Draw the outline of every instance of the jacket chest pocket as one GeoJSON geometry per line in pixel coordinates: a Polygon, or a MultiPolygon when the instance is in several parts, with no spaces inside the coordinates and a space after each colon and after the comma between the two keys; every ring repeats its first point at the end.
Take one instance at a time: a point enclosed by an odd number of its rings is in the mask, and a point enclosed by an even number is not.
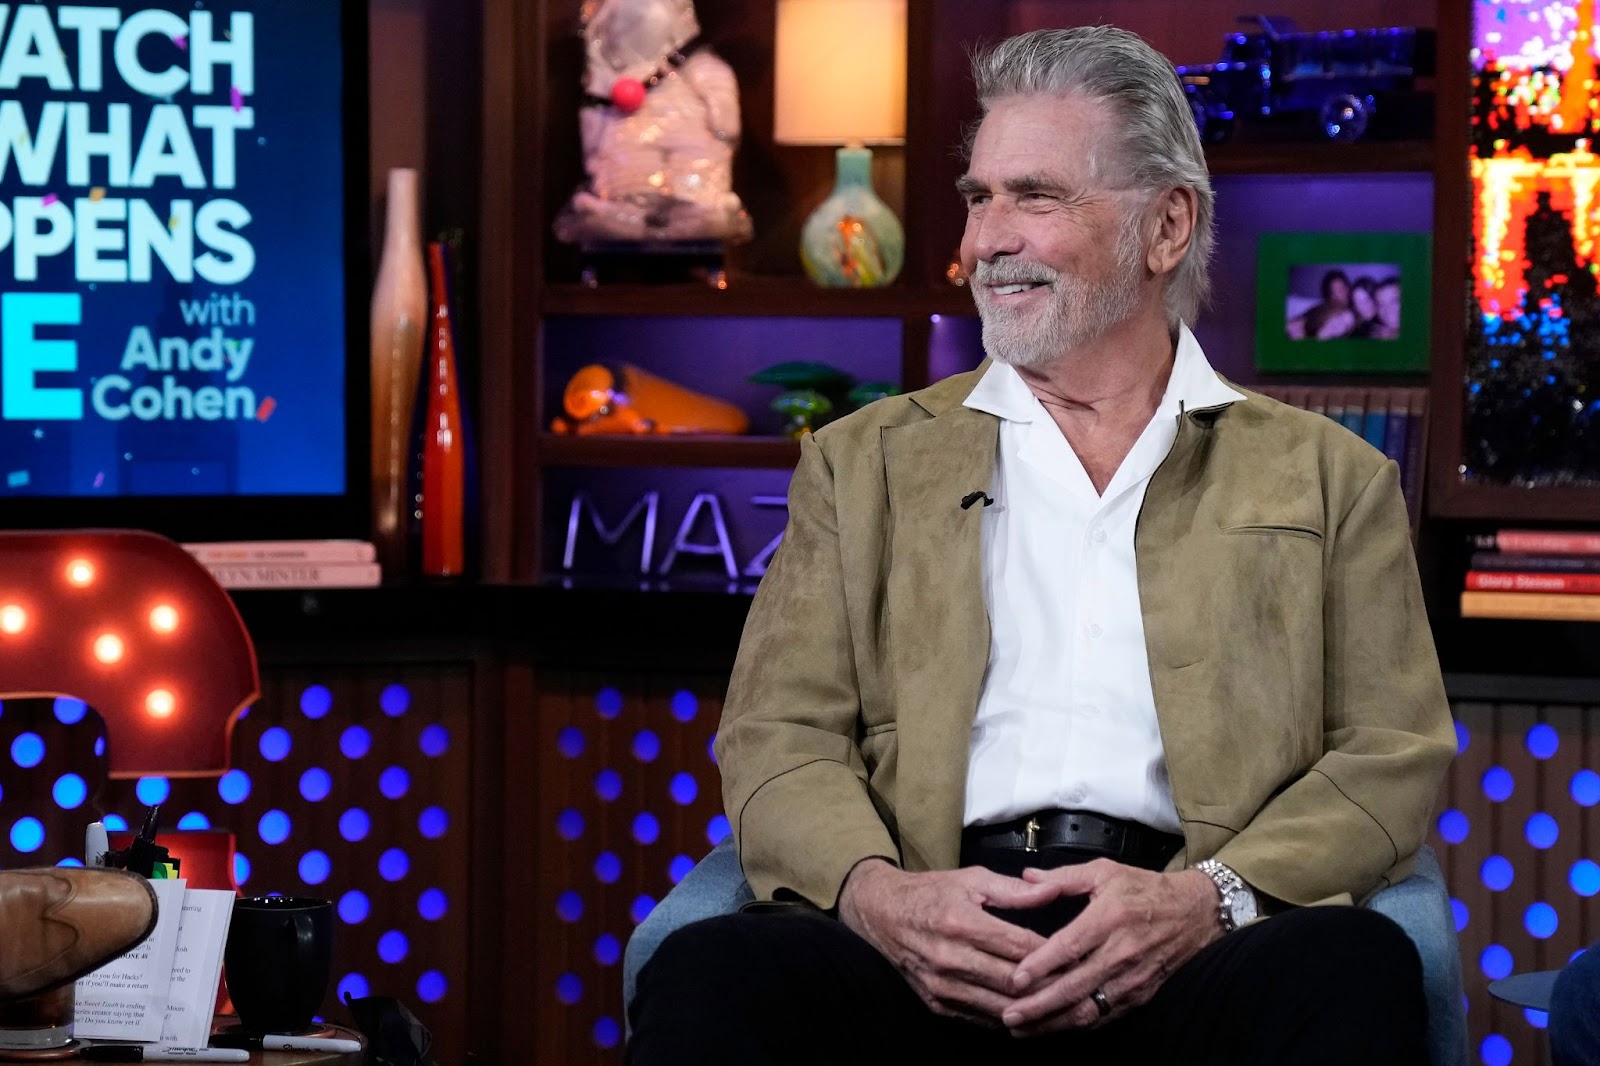
{"type": "Polygon", "coordinates": [[[1319,618],[1323,581],[1323,538],[1320,531],[1307,525],[1291,524],[1242,524],[1224,527],[1217,539],[1216,565],[1223,587],[1236,590],[1235,598],[1264,611],[1284,610],[1303,614],[1313,608],[1319,618]]]}

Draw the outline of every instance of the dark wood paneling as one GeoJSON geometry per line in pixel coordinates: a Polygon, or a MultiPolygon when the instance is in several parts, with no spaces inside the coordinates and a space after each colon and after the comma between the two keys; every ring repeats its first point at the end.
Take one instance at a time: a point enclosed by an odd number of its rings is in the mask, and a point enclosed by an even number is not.
{"type": "Polygon", "coordinates": [[[668,872],[676,855],[698,860],[711,846],[706,834],[708,822],[722,811],[719,778],[707,748],[720,716],[724,677],[716,675],[543,672],[539,676],[534,706],[538,727],[538,759],[524,795],[538,797],[533,833],[540,854],[530,899],[537,921],[537,965],[531,984],[508,992],[507,1012],[539,1019],[533,1060],[576,1065],[621,1063],[621,1049],[600,1047],[595,1036],[621,1024],[621,963],[596,957],[596,943],[605,935],[623,945],[635,924],[634,904],[641,896],[659,901],[673,885],[668,872]],[[670,797],[671,779],[681,771],[693,775],[698,791],[691,804],[679,804],[670,797]],[[575,892],[584,904],[578,920],[565,923],[555,913],[563,892],[575,892]],[[635,818],[643,812],[658,820],[660,837],[649,844],[634,839],[635,818]],[[583,820],[582,836],[568,841],[556,830],[559,813],[574,810],[583,820]],[[595,864],[606,852],[620,860],[621,876],[609,883],[600,880],[595,864]],[[582,994],[568,1006],[557,1001],[557,984],[565,974],[577,979],[582,994]],[[569,728],[583,737],[583,751],[574,758],[562,753],[559,737],[569,728]],[[685,722],[673,713],[673,701],[691,693],[696,703],[694,718],[685,722]],[[596,791],[600,774],[615,772],[620,790],[613,800],[596,791]],[[659,753],[635,748],[642,730],[658,739],[659,753]],[[599,699],[606,689],[615,689],[615,705],[599,699]]]}
{"type": "MultiPolygon", "coordinates": [[[[1571,793],[1572,774],[1600,764],[1600,708],[1591,704],[1457,701],[1453,711],[1471,739],[1450,770],[1443,807],[1459,809],[1470,821],[1470,832],[1458,845],[1433,836],[1452,896],[1466,906],[1470,918],[1459,936],[1467,990],[1469,1030],[1474,1053],[1486,1037],[1496,1033],[1511,1042],[1514,1062],[1543,1062],[1545,1035],[1523,1010],[1491,998],[1481,962],[1486,949],[1497,945],[1510,953],[1515,973],[1558,968],[1600,933],[1593,916],[1593,903],[1570,887],[1572,864],[1596,857],[1595,808],[1578,805],[1571,793]],[[1497,855],[1508,859],[1515,871],[1512,884],[1502,892],[1489,889],[1482,880],[1483,861],[1497,855]],[[1536,848],[1527,838],[1528,818],[1541,813],[1553,816],[1560,830],[1554,846],[1536,848]],[[1524,926],[1527,908],[1538,902],[1552,906],[1558,925],[1549,937],[1537,937],[1524,926]],[[1558,747],[1548,758],[1539,758],[1528,748],[1528,730],[1541,722],[1555,729],[1558,747]],[[1497,766],[1511,774],[1514,786],[1509,797],[1498,802],[1485,795],[1484,773],[1497,766]]],[[[1505,688],[1515,690],[1515,679],[1506,679],[1505,688]]]]}

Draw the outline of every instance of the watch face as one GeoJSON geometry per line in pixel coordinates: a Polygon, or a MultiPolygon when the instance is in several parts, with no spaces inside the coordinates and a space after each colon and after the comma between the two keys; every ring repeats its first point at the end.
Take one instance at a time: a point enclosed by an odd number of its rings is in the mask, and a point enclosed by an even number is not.
{"type": "Polygon", "coordinates": [[[1243,926],[1257,917],[1257,909],[1255,901],[1249,892],[1237,891],[1231,893],[1228,901],[1229,911],[1235,927],[1243,926]]]}

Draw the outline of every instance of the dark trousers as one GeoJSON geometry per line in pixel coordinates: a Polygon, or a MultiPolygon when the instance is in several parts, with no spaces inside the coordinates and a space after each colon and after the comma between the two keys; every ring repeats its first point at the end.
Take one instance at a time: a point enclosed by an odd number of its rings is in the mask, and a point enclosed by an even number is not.
{"type": "Polygon", "coordinates": [[[1171,975],[1150,1002],[1099,1028],[1028,1038],[932,1014],[883,955],[839,922],[816,912],[735,914],[694,923],[669,936],[640,975],[628,1059],[631,1066],[826,1066],[953,1063],[968,1066],[1047,1063],[1053,1066],[1141,1063],[1230,1066],[1423,1066],[1426,1017],[1418,954],[1402,930],[1385,916],[1352,907],[1312,907],[1291,911],[1218,939],[1171,975]]]}

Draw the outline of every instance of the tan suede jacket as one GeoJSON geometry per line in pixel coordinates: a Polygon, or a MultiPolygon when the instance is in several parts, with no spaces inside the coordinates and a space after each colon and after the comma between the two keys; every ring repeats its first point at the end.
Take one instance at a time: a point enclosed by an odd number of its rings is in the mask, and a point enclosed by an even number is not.
{"type": "MultiPolygon", "coordinates": [[[[1456,743],[1425,611],[1395,464],[1332,420],[1252,394],[1245,401],[1183,414],[1175,444],[1149,484],[1135,539],[1151,677],[1173,795],[1187,842],[1172,869],[1215,856],[1260,891],[1291,904],[1352,901],[1407,876],[1456,743]]],[[[877,403],[806,438],[790,490],[788,529],[748,617],[716,744],[730,819],[744,871],[759,898],[800,899],[832,909],[845,876],[863,857],[884,856],[915,872],[956,867],[970,736],[991,639],[981,588],[980,507],[961,509],[965,494],[992,485],[1000,420],[961,405],[986,366],[913,394],[877,403]]]]}

